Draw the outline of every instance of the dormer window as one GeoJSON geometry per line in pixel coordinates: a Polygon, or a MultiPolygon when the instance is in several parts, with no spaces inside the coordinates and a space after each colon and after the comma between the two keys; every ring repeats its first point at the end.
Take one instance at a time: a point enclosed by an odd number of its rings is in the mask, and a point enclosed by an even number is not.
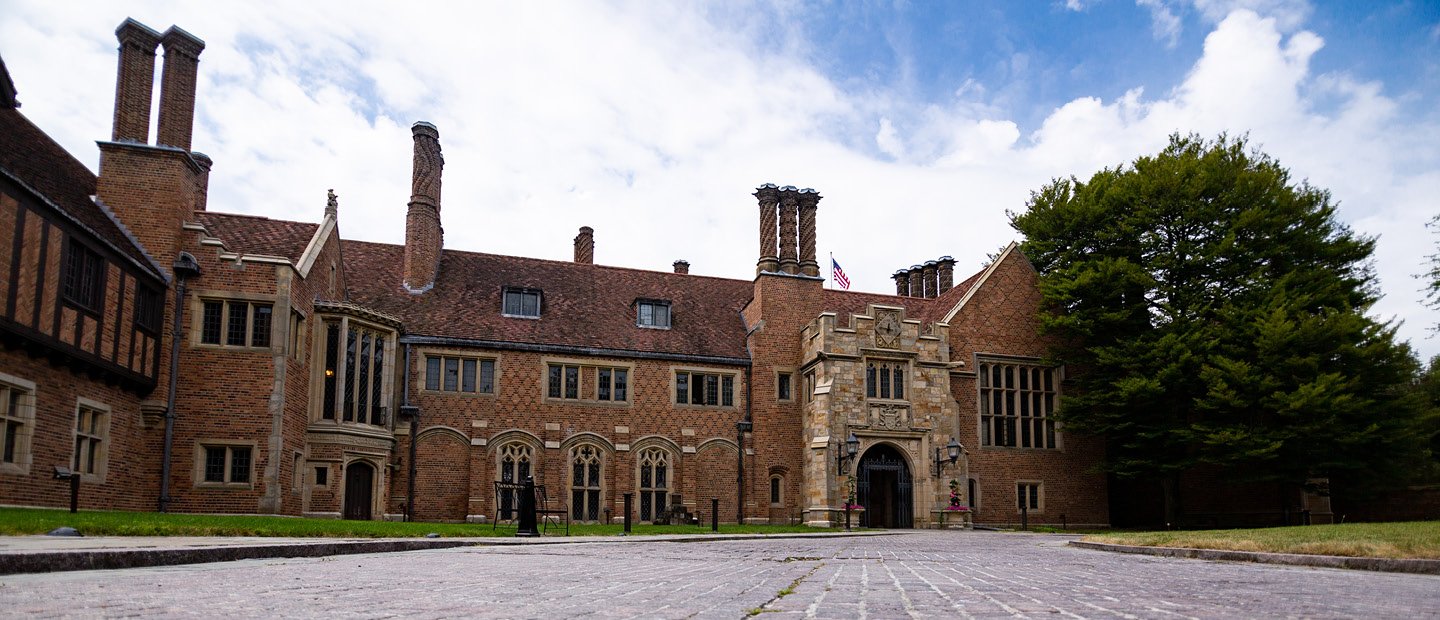
{"type": "Polygon", "coordinates": [[[638,300],[637,304],[638,312],[637,325],[641,327],[664,329],[669,329],[671,325],[671,310],[669,301],[649,300],[638,300]]]}
{"type": "Polygon", "coordinates": [[[529,318],[539,318],[541,314],[541,291],[532,289],[506,288],[504,294],[502,313],[506,317],[529,318]]]}

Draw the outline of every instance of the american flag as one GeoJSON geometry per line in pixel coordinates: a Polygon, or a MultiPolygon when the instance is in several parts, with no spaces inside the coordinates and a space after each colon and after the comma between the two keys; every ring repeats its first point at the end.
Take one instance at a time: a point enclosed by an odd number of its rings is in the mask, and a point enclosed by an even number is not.
{"type": "Polygon", "coordinates": [[[841,267],[832,256],[832,277],[835,283],[842,288],[848,290],[850,287],[850,281],[841,267]]]}

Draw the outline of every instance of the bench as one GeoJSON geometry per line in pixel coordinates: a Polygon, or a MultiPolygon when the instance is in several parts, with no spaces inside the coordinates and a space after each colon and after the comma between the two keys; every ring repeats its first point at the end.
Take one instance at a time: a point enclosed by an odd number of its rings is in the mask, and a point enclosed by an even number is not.
{"type": "MultiPolygon", "coordinates": [[[[526,485],[522,483],[495,481],[494,485],[495,491],[495,517],[492,521],[492,530],[496,529],[501,521],[517,523],[521,495],[525,490],[526,485]]],[[[553,505],[544,485],[534,485],[537,524],[544,532],[548,532],[548,526],[552,524],[559,526],[563,522],[565,529],[565,536],[569,535],[570,524],[569,511],[563,500],[555,500],[553,505]]]]}

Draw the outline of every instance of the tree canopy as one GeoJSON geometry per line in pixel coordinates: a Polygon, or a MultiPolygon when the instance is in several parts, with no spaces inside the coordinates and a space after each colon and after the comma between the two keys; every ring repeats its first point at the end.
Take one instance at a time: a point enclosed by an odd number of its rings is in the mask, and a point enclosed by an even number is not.
{"type": "Polygon", "coordinates": [[[1422,408],[1413,385],[1419,368],[1407,345],[1395,342],[1394,327],[1365,316],[1378,294],[1370,259],[1376,243],[1339,223],[1329,192],[1304,182],[1294,183],[1285,168],[1239,139],[1222,136],[1214,140],[1175,135],[1161,153],[1094,174],[1089,180],[1057,179],[1033,194],[1024,212],[1011,215],[1011,225],[1026,237],[1021,247],[1040,273],[1044,328],[1060,342],[1054,354],[1073,371],[1059,416],[1070,430],[1107,438],[1106,469],[1124,477],[1164,477],[1200,464],[1222,467],[1235,479],[1304,483],[1307,478],[1357,472],[1380,473],[1418,451],[1417,419],[1422,408]]]}

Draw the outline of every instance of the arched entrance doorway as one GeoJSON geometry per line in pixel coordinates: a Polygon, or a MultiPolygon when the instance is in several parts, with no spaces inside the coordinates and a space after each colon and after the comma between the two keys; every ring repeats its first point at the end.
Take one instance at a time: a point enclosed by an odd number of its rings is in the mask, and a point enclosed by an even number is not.
{"type": "Polygon", "coordinates": [[[374,469],[370,464],[362,461],[357,461],[350,464],[345,471],[345,484],[343,514],[343,519],[360,520],[371,520],[372,516],[374,469]]]}
{"type": "Polygon", "coordinates": [[[887,444],[879,444],[868,449],[857,465],[857,502],[866,509],[861,518],[861,527],[890,528],[913,528],[913,508],[911,475],[903,457],[894,447],[887,444]]]}

